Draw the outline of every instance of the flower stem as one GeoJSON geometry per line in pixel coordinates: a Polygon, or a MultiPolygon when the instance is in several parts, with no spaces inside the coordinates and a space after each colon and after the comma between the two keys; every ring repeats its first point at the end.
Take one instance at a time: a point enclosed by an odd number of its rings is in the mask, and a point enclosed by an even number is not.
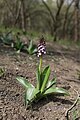
{"type": "Polygon", "coordinates": [[[41,74],[42,64],[42,56],[40,56],[40,59],[39,70],[41,74]]]}

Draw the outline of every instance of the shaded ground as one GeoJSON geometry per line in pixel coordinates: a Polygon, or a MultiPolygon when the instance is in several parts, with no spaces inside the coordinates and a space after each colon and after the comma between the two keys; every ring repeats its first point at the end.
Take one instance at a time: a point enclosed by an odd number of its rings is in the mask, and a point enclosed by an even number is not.
{"type": "MultiPolygon", "coordinates": [[[[36,67],[39,61],[36,55],[30,56],[25,53],[16,54],[12,49],[6,46],[4,46],[4,47],[0,45],[0,68],[3,68],[5,71],[4,75],[0,78],[0,120],[66,120],[65,115],[66,110],[72,105],[77,97],[77,95],[76,91],[78,91],[80,94],[80,81],[78,73],[80,72],[80,49],[76,48],[69,49],[64,46],[65,47],[58,46],[56,45],[52,46],[51,44],[47,44],[48,51],[46,56],[44,57],[43,62],[43,66],[45,66],[49,64],[51,68],[51,75],[50,77],[52,78],[54,74],[57,76],[57,86],[62,87],[68,90],[70,94],[70,96],[49,96],[48,99],[44,99],[39,101],[38,103],[33,105],[32,108],[26,109],[24,105],[24,99],[23,97],[24,93],[24,89],[16,80],[16,76],[18,76],[18,75],[26,77],[31,83],[35,85],[36,80],[35,79],[35,73],[36,67]]],[[[75,120],[80,120],[80,101],[75,108],[74,110],[76,113],[76,117],[79,118],[75,120]]],[[[71,111],[70,114],[70,120],[74,120],[72,118],[73,111],[71,111]]]]}

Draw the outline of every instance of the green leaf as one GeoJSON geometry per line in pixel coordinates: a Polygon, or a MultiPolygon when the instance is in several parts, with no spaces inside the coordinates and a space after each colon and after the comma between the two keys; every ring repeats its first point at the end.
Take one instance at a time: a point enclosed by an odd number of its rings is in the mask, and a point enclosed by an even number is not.
{"type": "Polygon", "coordinates": [[[15,46],[16,50],[20,50],[20,51],[24,48],[24,44],[23,43],[17,35],[17,39],[14,45],[14,48],[15,46]]]}
{"type": "Polygon", "coordinates": [[[49,66],[45,68],[42,74],[42,79],[43,81],[41,89],[41,93],[44,91],[48,82],[50,74],[50,67],[49,66]]]}
{"type": "Polygon", "coordinates": [[[7,45],[10,45],[12,41],[12,33],[11,35],[12,31],[9,32],[4,34],[1,36],[1,38],[2,42],[7,45]]]}
{"type": "Polygon", "coordinates": [[[55,88],[50,88],[45,91],[44,94],[44,95],[53,94],[58,94],[69,95],[68,91],[66,91],[66,90],[62,88],[54,87],[55,88]]]}
{"type": "Polygon", "coordinates": [[[26,103],[31,102],[32,97],[33,99],[33,95],[34,93],[35,87],[31,87],[27,89],[26,94],[26,100],[28,102],[26,103]]]}
{"type": "Polygon", "coordinates": [[[3,76],[5,71],[1,68],[0,69],[0,77],[2,77],[3,76]]]}
{"type": "Polygon", "coordinates": [[[47,67],[45,67],[42,73],[42,78],[43,80],[45,76],[49,67],[48,65],[47,67]]]}
{"type": "Polygon", "coordinates": [[[25,87],[27,88],[32,87],[34,86],[28,82],[25,78],[21,77],[17,77],[16,79],[25,87]]]}
{"type": "Polygon", "coordinates": [[[31,40],[29,45],[27,49],[27,52],[31,55],[37,52],[37,49],[35,44],[34,46],[32,41],[33,40],[31,40]]]}
{"type": "Polygon", "coordinates": [[[39,84],[40,87],[39,88],[40,90],[44,81],[45,75],[46,77],[47,70],[49,66],[48,66],[45,68],[44,69],[41,73],[40,70],[40,68],[38,68],[38,69],[40,73],[40,86],[39,84]]]}
{"type": "Polygon", "coordinates": [[[47,87],[46,88],[48,89],[54,85],[56,84],[56,78],[51,79],[53,80],[48,81],[47,87]]]}
{"type": "Polygon", "coordinates": [[[33,54],[37,52],[37,48],[32,47],[31,52],[31,54],[33,54]]]}
{"type": "Polygon", "coordinates": [[[28,53],[31,54],[32,53],[31,48],[32,50],[32,44],[33,46],[32,41],[33,40],[31,40],[27,49],[28,53]]]}
{"type": "Polygon", "coordinates": [[[26,90],[24,95],[25,105],[25,106],[29,104],[30,104],[30,102],[27,97],[27,90],[26,90]]]}
{"type": "Polygon", "coordinates": [[[46,73],[49,66],[48,66],[42,71],[44,72],[40,73],[39,66],[36,73],[37,83],[37,89],[39,89],[40,90],[42,86],[44,79],[46,73]]]}
{"type": "Polygon", "coordinates": [[[21,50],[24,48],[24,45],[21,41],[18,46],[18,49],[21,50]]]}
{"type": "Polygon", "coordinates": [[[28,50],[29,48],[29,52],[30,51],[33,45],[33,43],[31,39],[29,46],[28,50]]]}
{"type": "Polygon", "coordinates": [[[27,89],[26,95],[26,99],[27,105],[30,101],[30,103],[36,99],[36,94],[40,93],[39,92],[39,90],[34,87],[31,87],[27,89]]]}

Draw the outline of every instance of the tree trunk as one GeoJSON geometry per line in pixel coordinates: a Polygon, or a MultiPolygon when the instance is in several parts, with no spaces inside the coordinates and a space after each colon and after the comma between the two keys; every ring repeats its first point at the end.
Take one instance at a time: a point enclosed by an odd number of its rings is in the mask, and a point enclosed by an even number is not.
{"type": "Polygon", "coordinates": [[[24,32],[26,31],[26,21],[25,8],[25,1],[23,0],[21,0],[21,15],[22,23],[21,21],[23,33],[24,32]]]}
{"type": "MultiPolygon", "coordinates": [[[[62,35],[64,39],[69,36],[66,34],[67,30],[66,31],[67,26],[68,18],[70,8],[72,5],[74,1],[75,0],[72,0],[70,4],[68,2],[67,4],[67,6],[65,14],[63,21],[63,30],[62,35]]],[[[69,1],[67,0],[67,2],[69,1]]],[[[72,17],[71,16],[71,18],[72,18],[72,17]]]]}
{"type": "Polygon", "coordinates": [[[75,41],[76,43],[79,39],[79,0],[75,0],[75,37],[74,35],[75,39],[75,41]]]}
{"type": "Polygon", "coordinates": [[[54,42],[57,41],[57,31],[59,27],[58,22],[59,22],[59,18],[62,7],[64,3],[64,0],[60,0],[59,2],[61,3],[58,3],[58,0],[57,1],[57,7],[58,9],[55,17],[54,30],[54,42]]]}

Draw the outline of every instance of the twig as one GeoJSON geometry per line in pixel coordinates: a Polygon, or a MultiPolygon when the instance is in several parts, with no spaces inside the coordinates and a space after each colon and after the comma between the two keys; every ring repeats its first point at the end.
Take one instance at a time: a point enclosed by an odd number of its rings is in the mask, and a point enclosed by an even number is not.
{"type": "Polygon", "coordinates": [[[78,96],[77,97],[72,106],[65,112],[65,116],[67,119],[68,120],[69,120],[69,114],[68,116],[69,112],[70,111],[75,107],[78,102],[80,96],[78,92],[79,91],[74,90],[76,91],[78,96]]]}

